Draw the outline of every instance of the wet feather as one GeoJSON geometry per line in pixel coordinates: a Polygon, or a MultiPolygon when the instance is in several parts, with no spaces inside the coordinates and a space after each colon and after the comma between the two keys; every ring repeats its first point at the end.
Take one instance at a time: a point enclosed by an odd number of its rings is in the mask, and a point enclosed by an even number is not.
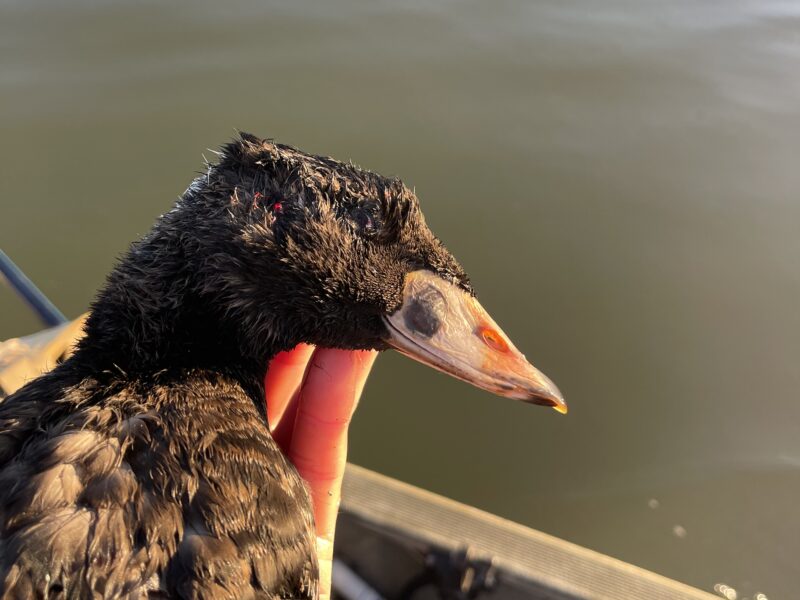
{"type": "Polygon", "coordinates": [[[218,159],[115,267],[92,307],[83,341],[70,359],[0,403],[0,597],[5,598],[148,598],[315,598],[318,592],[314,526],[309,496],[304,483],[273,441],[266,423],[262,380],[269,358],[301,342],[340,348],[383,348],[384,327],[380,317],[400,306],[404,273],[426,267],[470,290],[464,271],[426,227],[415,196],[401,182],[243,133],[240,138],[224,147],[218,159]],[[380,231],[360,232],[353,210],[379,210],[380,231]]]}

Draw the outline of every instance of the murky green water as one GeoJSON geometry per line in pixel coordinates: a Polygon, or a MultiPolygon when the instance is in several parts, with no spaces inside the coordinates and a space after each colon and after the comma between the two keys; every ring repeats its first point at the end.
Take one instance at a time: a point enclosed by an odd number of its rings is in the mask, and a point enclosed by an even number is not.
{"type": "MultiPolygon", "coordinates": [[[[800,6],[790,1],[523,0],[407,2],[339,0],[325,2],[132,2],[0,0],[0,244],[70,316],[82,312],[118,253],[164,211],[202,166],[201,154],[241,128],[402,177],[417,188],[429,221],[471,273],[482,300],[528,356],[558,382],[570,402],[570,416],[495,399],[397,356],[382,357],[354,426],[351,457],[362,464],[704,588],[725,582],[748,599],[760,591],[771,600],[800,597],[800,402],[800,6]]],[[[7,290],[0,289],[0,337],[29,332],[38,325],[7,290]]]]}

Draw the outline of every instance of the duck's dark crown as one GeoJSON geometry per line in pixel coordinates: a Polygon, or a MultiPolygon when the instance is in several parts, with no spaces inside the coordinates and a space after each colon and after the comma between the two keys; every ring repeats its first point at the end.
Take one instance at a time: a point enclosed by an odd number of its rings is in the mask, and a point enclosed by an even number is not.
{"type": "Polygon", "coordinates": [[[218,161],[193,182],[171,210],[159,218],[152,230],[124,255],[94,302],[78,356],[92,367],[127,373],[152,373],[175,368],[229,368],[261,373],[273,354],[302,342],[341,348],[382,348],[385,331],[381,317],[399,307],[404,276],[412,270],[426,268],[469,289],[465,272],[425,224],[416,195],[400,182],[327,157],[316,156],[245,133],[222,148],[218,161]]]}

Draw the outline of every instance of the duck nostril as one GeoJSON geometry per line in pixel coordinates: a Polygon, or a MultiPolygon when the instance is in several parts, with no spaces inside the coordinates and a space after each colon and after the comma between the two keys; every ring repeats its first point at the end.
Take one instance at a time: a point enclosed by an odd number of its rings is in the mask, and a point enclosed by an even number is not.
{"type": "Polygon", "coordinates": [[[480,326],[478,332],[485,344],[496,351],[505,353],[509,351],[509,346],[499,333],[495,330],[486,326],[480,326]]]}

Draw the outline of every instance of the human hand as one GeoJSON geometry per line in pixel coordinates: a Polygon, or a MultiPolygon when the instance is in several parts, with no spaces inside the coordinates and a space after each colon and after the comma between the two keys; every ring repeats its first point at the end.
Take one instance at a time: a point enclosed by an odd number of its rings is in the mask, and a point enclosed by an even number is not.
{"type": "Polygon", "coordinates": [[[377,355],[376,351],[351,351],[316,348],[302,343],[291,351],[280,353],[271,362],[265,378],[265,393],[267,400],[267,417],[275,440],[309,486],[313,503],[317,535],[317,546],[320,574],[320,598],[324,600],[330,597],[334,533],[347,452],[347,433],[349,424],[372,366],[377,355]]]}

